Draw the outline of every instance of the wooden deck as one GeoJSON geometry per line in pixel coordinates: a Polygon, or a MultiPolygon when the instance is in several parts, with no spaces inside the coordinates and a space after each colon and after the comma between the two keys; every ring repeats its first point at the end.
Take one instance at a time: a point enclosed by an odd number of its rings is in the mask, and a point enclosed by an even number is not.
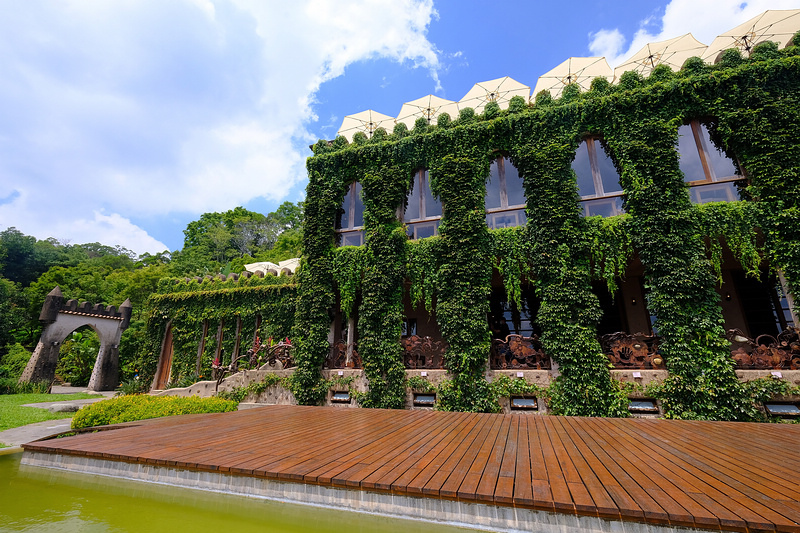
{"type": "Polygon", "coordinates": [[[176,417],[133,423],[124,428],[26,444],[24,450],[91,457],[357,489],[431,497],[616,519],[717,530],[800,532],[800,425],[720,423],[642,419],[608,419],[557,417],[520,414],[503,415],[286,406],[271,406],[232,413],[176,417]]]}

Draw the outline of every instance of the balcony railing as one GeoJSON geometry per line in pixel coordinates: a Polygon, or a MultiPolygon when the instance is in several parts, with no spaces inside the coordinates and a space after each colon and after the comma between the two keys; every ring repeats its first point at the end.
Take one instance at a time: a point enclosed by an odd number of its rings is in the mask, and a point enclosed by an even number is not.
{"type": "Polygon", "coordinates": [[[323,368],[328,369],[362,368],[362,362],[354,344],[350,358],[348,358],[348,346],[346,342],[340,339],[331,346],[329,354],[324,363],[323,368]]]}
{"type": "Polygon", "coordinates": [[[615,369],[665,369],[664,359],[658,350],[659,337],[640,333],[632,334],[625,332],[618,332],[600,336],[602,349],[615,369]]]}
{"type": "Polygon", "coordinates": [[[736,329],[728,330],[727,336],[731,343],[731,354],[736,363],[736,369],[753,369],[794,370],[800,369],[800,328],[789,327],[776,337],[769,335],[760,335],[755,340],[748,337],[740,330],[736,329]]]}
{"type": "Polygon", "coordinates": [[[435,341],[430,336],[422,337],[415,335],[401,339],[401,344],[404,350],[404,362],[407,369],[444,369],[444,357],[448,346],[446,342],[442,340],[435,341]]]}
{"type": "Polygon", "coordinates": [[[512,334],[503,339],[494,339],[491,346],[490,361],[490,369],[528,369],[539,370],[551,368],[550,358],[543,350],[538,336],[524,337],[516,334],[512,334]]]}

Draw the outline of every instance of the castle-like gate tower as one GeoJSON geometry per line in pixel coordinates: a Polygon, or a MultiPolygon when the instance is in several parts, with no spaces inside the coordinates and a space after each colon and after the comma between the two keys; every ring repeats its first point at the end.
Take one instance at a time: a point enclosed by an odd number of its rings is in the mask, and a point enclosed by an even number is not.
{"type": "Polygon", "coordinates": [[[113,390],[117,387],[119,378],[119,345],[122,332],[128,327],[132,312],[132,306],[129,298],[117,309],[113,306],[105,307],[101,304],[92,305],[87,302],[79,303],[73,299],[66,301],[57,285],[46,297],[39,319],[44,326],[44,330],[33,354],[21,377],[19,382],[53,382],[61,344],[67,336],[80,327],[88,325],[97,333],[100,341],[100,348],[88,386],[91,391],[113,390]]]}

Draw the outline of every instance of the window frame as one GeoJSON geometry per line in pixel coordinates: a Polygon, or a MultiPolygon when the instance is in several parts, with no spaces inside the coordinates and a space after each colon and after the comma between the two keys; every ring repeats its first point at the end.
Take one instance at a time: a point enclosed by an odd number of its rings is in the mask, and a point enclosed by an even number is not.
{"type": "MultiPolygon", "coordinates": [[[[705,185],[713,183],[722,183],[741,180],[745,178],[744,173],[738,160],[729,156],[724,150],[723,153],[725,156],[730,158],[734,165],[743,174],[735,174],[731,176],[717,177],[710,160],[710,154],[712,150],[716,151],[716,146],[709,147],[705,137],[702,132],[703,123],[698,119],[692,119],[684,126],[690,126],[705,178],[694,180],[687,180],[684,173],[684,181],[691,186],[705,185]]],[[[705,130],[708,131],[707,125],[705,130]]]]}
{"type": "MultiPolygon", "coordinates": [[[[579,190],[580,206],[584,217],[589,216],[598,216],[588,213],[589,205],[593,203],[609,203],[612,208],[613,216],[625,213],[621,205],[621,199],[625,193],[624,189],[620,186],[623,190],[606,193],[598,161],[597,149],[599,144],[600,150],[603,150],[602,143],[602,137],[598,135],[587,135],[582,137],[578,149],[584,142],[586,145],[590,169],[592,176],[592,181],[594,188],[594,194],[585,195],[581,195],[579,190]]],[[[614,163],[613,157],[606,152],[603,153],[614,163]]],[[[617,172],[617,181],[619,184],[619,175],[617,172]]],[[[577,171],[575,171],[577,184],[577,171]]]]}
{"type": "MultiPolygon", "coordinates": [[[[509,157],[499,152],[493,161],[497,165],[498,187],[500,203],[499,207],[486,208],[486,193],[484,196],[484,209],[487,226],[491,229],[496,229],[497,226],[489,222],[494,216],[507,212],[509,216],[514,215],[521,223],[510,226],[500,226],[503,228],[524,226],[527,222],[527,198],[524,193],[524,180],[521,176],[519,179],[523,182],[523,196],[525,199],[524,203],[509,205],[508,197],[508,187],[506,179],[506,161],[513,166],[509,157]],[[521,211],[522,217],[518,216],[521,211]]],[[[515,167],[516,173],[520,172],[515,167]]]]}
{"type": "Polygon", "coordinates": [[[348,215],[347,226],[336,228],[337,224],[340,219],[338,213],[334,222],[334,226],[337,237],[337,246],[359,246],[364,244],[364,226],[355,226],[355,211],[356,211],[358,188],[359,182],[355,180],[349,184],[340,208],[344,210],[348,215]],[[354,235],[359,235],[359,244],[341,244],[345,239],[354,235]],[[345,202],[350,194],[349,200],[350,204],[347,209],[344,209],[345,202]]]}
{"type": "MultiPolygon", "coordinates": [[[[684,181],[689,187],[690,201],[695,204],[701,204],[716,201],[734,201],[738,199],[731,196],[732,184],[746,178],[745,173],[737,158],[730,157],[723,149],[722,153],[731,160],[735,169],[741,173],[722,177],[717,176],[711,161],[711,152],[717,150],[710,138],[710,133],[707,126],[699,119],[692,119],[682,126],[690,126],[694,143],[703,173],[703,178],[692,180],[681,170],[684,175],[684,181]],[[715,184],[728,184],[725,188],[727,200],[702,200],[701,191],[706,187],[715,184]],[[708,132],[707,137],[703,132],[703,128],[708,132]]],[[[682,155],[676,146],[679,157],[682,155]]],[[[710,186],[707,191],[711,190],[710,186]]]]}
{"type": "MultiPolygon", "coordinates": [[[[412,188],[408,191],[406,196],[407,200],[406,206],[401,206],[399,217],[401,221],[407,228],[407,230],[413,230],[412,234],[407,233],[411,240],[417,240],[417,228],[426,227],[433,223],[433,236],[439,236],[438,229],[442,214],[434,215],[428,216],[426,212],[425,191],[430,190],[433,198],[436,199],[430,186],[429,170],[422,168],[414,171],[412,188]],[[410,196],[415,189],[419,192],[417,200],[419,203],[418,207],[419,217],[412,219],[406,219],[406,213],[410,196]]],[[[444,209],[443,203],[439,202],[442,207],[442,213],[444,209]]]]}

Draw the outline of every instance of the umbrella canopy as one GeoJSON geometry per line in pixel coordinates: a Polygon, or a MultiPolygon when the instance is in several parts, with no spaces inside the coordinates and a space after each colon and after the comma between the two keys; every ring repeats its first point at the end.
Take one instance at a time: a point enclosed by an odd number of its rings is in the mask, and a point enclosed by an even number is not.
{"type": "Polygon", "coordinates": [[[244,265],[246,271],[254,273],[260,272],[266,274],[271,270],[278,272],[280,271],[280,266],[271,262],[257,262],[244,265]]]}
{"type": "Polygon", "coordinates": [[[482,113],[486,104],[492,101],[497,102],[501,108],[507,108],[511,99],[515,96],[520,95],[527,101],[530,95],[530,87],[523,84],[507,76],[506,77],[488,81],[477,83],[470,90],[458,103],[459,110],[468,107],[473,108],[476,113],[482,113]]]}
{"type": "Polygon", "coordinates": [[[374,131],[380,127],[386,129],[387,133],[391,133],[395,123],[395,118],[377,112],[372,110],[367,110],[356,114],[345,116],[342,124],[337,133],[346,137],[348,141],[352,141],[353,135],[358,132],[363,132],[370,138],[374,131]]]}
{"type": "Polygon", "coordinates": [[[792,37],[800,28],[800,10],[769,10],[718,36],[711,44],[702,57],[704,61],[711,63],[715,62],[723,51],[730,48],[738,48],[744,55],[748,55],[756,44],[766,41],[776,41],[780,47],[785,47],[792,37]]]}
{"type": "Polygon", "coordinates": [[[434,123],[439,114],[444,113],[448,113],[452,119],[458,118],[458,114],[459,108],[456,102],[448,100],[432,95],[428,95],[421,98],[403,104],[396,120],[397,123],[404,122],[409,129],[413,129],[415,122],[418,118],[425,118],[429,124],[434,123]]]}
{"type": "Polygon", "coordinates": [[[576,83],[584,90],[588,90],[593,79],[597,77],[604,77],[611,81],[614,73],[604,57],[571,57],[539,78],[533,92],[534,96],[543,90],[549,90],[553,98],[560,97],[563,88],[572,83],[576,83]]]}
{"type": "Polygon", "coordinates": [[[619,79],[623,72],[634,70],[647,77],[657,65],[666,64],[676,71],[680,70],[683,64],[688,58],[696,56],[701,57],[708,46],[696,40],[689,32],[688,34],[668,40],[647,44],[635,54],[629,58],[614,70],[615,79],[619,79]]]}

